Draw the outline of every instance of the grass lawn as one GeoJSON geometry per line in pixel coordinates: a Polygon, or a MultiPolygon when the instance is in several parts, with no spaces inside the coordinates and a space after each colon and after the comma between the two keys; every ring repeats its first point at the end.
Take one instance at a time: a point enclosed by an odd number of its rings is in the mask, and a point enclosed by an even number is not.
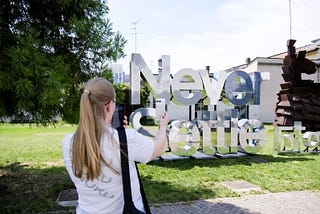
{"type": "MultiPolygon", "coordinates": [[[[268,192],[275,192],[305,190],[320,190],[320,153],[299,154],[295,153],[279,155],[273,154],[273,129],[272,125],[267,125],[267,144],[259,154],[235,158],[202,160],[189,159],[176,161],[158,161],[139,165],[140,171],[148,198],[151,205],[165,202],[188,201],[197,199],[240,196],[223,186],[220,182],[240,179],[245,180],[261,187],[261,192],[253,192],[249,194],[258,194],[268,192]]],[[[74,188],[64,167],[61,152],[61,143],[63,136],[75,130],[75,126],[61,124],[54,127],[33,126],[17,124],[2,124],[0,128],[0,213],[40,213],[59,210],[67,211],[72,209],[58,206],[56,201],[60,190],[74,188]]]]}

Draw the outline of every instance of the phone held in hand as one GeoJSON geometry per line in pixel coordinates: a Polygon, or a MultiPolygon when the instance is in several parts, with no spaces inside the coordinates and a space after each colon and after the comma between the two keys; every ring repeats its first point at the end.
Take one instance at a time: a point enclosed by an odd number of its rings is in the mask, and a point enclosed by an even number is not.
{"type": "Polygon", "coordinates": [[[123,122],[124,118],[125,110],[124,104],[116,104],[116,108],[114,114],[113,113],[112,123],[112,127],[115,128],[121,127],[123,126],[123,122]]]}
{"type": "Polygon", "coordinates": [[[161,98],[157,98],[156,101],[156,117],[157,121],[159,121],[161,117],[161,115],[162,117],[165,111],[165,99],[161,98]]]}

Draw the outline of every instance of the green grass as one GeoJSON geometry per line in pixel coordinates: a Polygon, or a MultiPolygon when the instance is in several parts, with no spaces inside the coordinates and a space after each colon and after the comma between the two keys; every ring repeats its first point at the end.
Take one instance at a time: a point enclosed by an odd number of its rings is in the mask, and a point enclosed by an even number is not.
{"type": "Polygon", "coordinates": [[[65,125],[58,125],[55,127],[50,126],[46,127],[32,125],[31,128],[27,125],[13,124],[0,125],[0,149],[1,153],[0,158],[0,213],[26,213],[45,212],[49,210],[61,210],[56,201],[58,195],[62,189],[73,188],[73,185],[68,176],[63,164],[61,149],[61,143],[63,136],[75,130],[75,126],[65,125]]]}
{"type": "Polygon", "coordinates": [[[245,180],[261,187],[263,192],[275,192],[305,190],[320,190],[320,177],[319,166],[320,160],[319,155],[313,155],[282,157],[276,157],[268,155],[260,155],[258,156],[251,156],[229,159],[207,160],[186,160],[167,162],[158,162],[140,166],[141,172],[149,200],[153,203],[158,203],[170,201],[178,201],[193,200],[201,198],[209,198],[238,196],[237,194],[227,189],[221,185],[221,181],[236,180],[245,180]],[[258,158],[261,158],[269,162],[257,164],[251,162],[258,158]]]}
{"type": "MultiPolygon", "coordinates": [[[[181,201],[189,201],[197,199],[227,197],[234,197],[240,195],[223,186],[220,182],[240,179],[245,180],[261,187],[261,192],[253,192],[249,194],[258,194],[268,192],[275,192],[305,190],[320,190],[320,153],[300,154],[295,153],[278,155],[273,154],[273,129],[272,125],[267,125],[267,141],[265,146],[259,154],[235,158],[202,160],[191,159],[175,161],[158,161],[139,165],[140,171],[148,199],[151,204],[181,201]],[[259,160],[263,163],[254,163],[259,160]]],[[[63,136],[75,130],[75,126],[65,125],[56,125],[56,127],[47,127],[10,124],[0,125],[0,213],[40,213],[58,210],[67,212],[71,209],[58,206],[56,200],[61,190],[74,187],[64,167],[61,152],[61,143],[63,136]]]]}

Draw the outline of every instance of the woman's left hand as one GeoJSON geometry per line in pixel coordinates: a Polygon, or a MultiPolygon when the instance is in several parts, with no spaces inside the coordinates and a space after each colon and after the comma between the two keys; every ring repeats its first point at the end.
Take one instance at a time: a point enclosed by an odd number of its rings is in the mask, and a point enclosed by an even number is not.
{"type": "Polygon", "coordinates": [[[123,126],[125,129],[127,127],[128,123],[127,117],[128,116],[124,115],[123,126]]]}

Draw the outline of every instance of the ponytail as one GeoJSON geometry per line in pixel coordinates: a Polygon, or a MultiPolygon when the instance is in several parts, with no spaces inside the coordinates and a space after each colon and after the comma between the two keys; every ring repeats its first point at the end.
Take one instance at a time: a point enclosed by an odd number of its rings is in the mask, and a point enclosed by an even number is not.
{"type": "Polygon", "coordinates": [[[103,163],[113,171],[118,174],[102,156],[100,146],[102,136],[105,131],[104,124],[105,113],[104,110],[105,103],[113,99],[115,95],[113,87],[109,82],[102,78],[96,78],[88,81],[88,85],[81,96],[80,103],[80,114],[78,126],[73,138],[72,151],[72,165],[74,176],[81,178],[85,172],[87,180],[92,180],[100,175],[101,171],[101,163],[103,163]]]}

